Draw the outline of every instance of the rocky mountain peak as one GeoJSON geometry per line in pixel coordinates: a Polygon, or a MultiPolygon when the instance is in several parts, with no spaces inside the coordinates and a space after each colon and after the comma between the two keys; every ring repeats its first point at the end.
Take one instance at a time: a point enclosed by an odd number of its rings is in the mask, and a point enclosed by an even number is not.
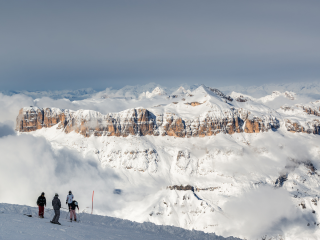
{"type": "Polygon", "coordinates": [[[150,93],[148,90],[146,93],[146,98],[151,98],[157,96],[166,95],[166,92],[164,91],[165,90],[159,87],[157,87],[150,93]]]}

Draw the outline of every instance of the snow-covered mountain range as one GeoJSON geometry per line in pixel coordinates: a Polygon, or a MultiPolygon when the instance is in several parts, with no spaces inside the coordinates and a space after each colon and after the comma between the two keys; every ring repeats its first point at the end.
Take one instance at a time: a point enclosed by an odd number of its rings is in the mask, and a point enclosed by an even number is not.
{"type": "MultiPolygon", "coordinates": [[[[174,90],[151,84],[147,88],[132,87],[120,90],[108,90],[94,93],[88,98],[79,100],[22,97],[22,94],[0,97],[20,103],[7,105],[14,107],[18,134],[12,142],[18,142],[24,138],[48,149],[49,153],[44,152],[39,163],[48,158],[48,173],[66,180],[78,193],[78,201],[90,204],[83,193],[94,186],[98,195],[96,209],[100,214],[141,222],[150,222],[160,225],[169,225],[208,232],[212,232],[225,237],[231,236],[248,239],[318,239],[320,235],[319,199],[320,193],[320,145],[320,99],[315,87],[308,92],[302,88],[294,93],[288,84],[283,92],[276,88],[268,94],[250,95],[248,90],[240,92],[236,89],[223,91],[202,85],[190,87],[182,86],[174,90]],[[70,165],[75,172],[70,174],[70,179],[59,175],[65,166],[70,165]],[[79,156],[74,160],[69,150],[78,152],[79,156]],[[89,165],[82,170],[82,164],[87,161],[89,165]],[[51,161],[57,155],[60,160],[51,161]],[[41,143],[43,138],[48,143],[41,143]],[[55,169],[54,174],[49,169],[55,169]],[[87,176],[93,176],[94,181],[87,176]]],[[[2,121],[12,119],[10,110],[10,117],[3,117],[2,121]]],[[[41,151],[36,147],[33,152],[41,151]]]]}
{"type": "MultiPolygon", "coordinates": [[[[53,99],[68,99],[73,101],[77,100],[81,100],[89,98],[126,98],[130,99],[135,98],[135,99],[144,97],[149,98],[159,95],[175,95],[192,91],[199,87],[199,84],[190,85],[185,83],[178,88],[161,86],[160,84],[152,83],[148,84],[142,85],[126,86],[120,89],[107,88],[102,91],[91,89],[92,88],[73,90],[38,91],[0,91],[0,93],[10,96],[21,94],[31,97],[34,99],[46,97],[53,99]]],[[[256,98],[259,98],[271,94],[275,91],[283,92],[288,91],[294,92],[298,94],[319,95],[320,91],[320,81],[315,81],[313,82],[305,82],[281,84],[266,84],[259,86],[248,86],[248,87],[240,85],[228,86],[216,86],[222,92],[229,95],[234,91],[250,95],[256,98]]]]}
{"type": "Polygon", "coordinates": [[[148,98],[156,97],[165,98],[171,102],[167,104],[160,104],[147,109],[142,107],[130,109],[117,113],[109,113],[105,115],[92,110],[83,110],[73,111],[68,109],[28,107],[21,109],[17,121],[17,130],[21,132],[28,132],[58,124],[58,128],[67,133],[74,131],[87,137],[93,136],[124,136],[133,135],[144,136],[149,135],[158,136],[193,137],[201,137],[215,135],[219,133],[226,133],[230,134],[243,132],[254,133],[275,130],[283,126],[290,132],[303,132],[319,134],[320,130],[320,104],[319,100],[305,104],[289,106],[285,105],[276,110],[267,106],[267,102],[272,102],[281,97],[291,100],[295,100],[296,94],[292,92],[281,93],[276,91],[270,95],[257,99],[232,92],[231,96],[227,96],[217,89],[201,86],[191,92],[183,91],[179,94],[167,96],[158,86],[152,93],[147,92],[148,98]]]}

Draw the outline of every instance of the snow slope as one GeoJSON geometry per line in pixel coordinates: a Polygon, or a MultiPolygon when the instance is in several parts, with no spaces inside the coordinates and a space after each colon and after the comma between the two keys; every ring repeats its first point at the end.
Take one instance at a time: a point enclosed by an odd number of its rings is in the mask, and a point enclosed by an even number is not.
{"type": "Polygon", "coordinates": [[[70,222],[66,220],[67,212],[61,210],[61,216],[59,221],[62,225],[51,224],[50,221],[53,216],[53,211],[47,208],[43,219],[37,218],[37,208],[19,205],[0,203],[0,239],[8,240],[39,239],[97,239],[132,239],[136,240],[145,239],[155,240],[170,239],[189,239],[218,240],[229,239],[227,240],[237,239],[232,237],[228,238],[219,237],[214,234],[207,234],[197,231],[190,231],[175,227],[161,226],[155,225],[151,223],[142,223],[142,224],[120,219],[83,213],[78,214],[78,219],[81,219],[79,223],[75,222],[70,222]],[[29,218],[27,215],[33,215],[29,218]]]}
{"type": "Polygon", "coordinates": [[[320,81],[316,81],[312,82],[298,82],[294,83],[278,84],[264,84],[260,86],[249,86],[247,87],[239,85],[229,86],[222,86],[218,88],[223,91],[228,94],[229,94],[233,91],[240,92],[244,94],[250,95],[254,97],[259,98],[267,95],[270,94],[275,91],[285,92],[288,91],[294,92],[298,94],[302,94],[311,96],[314,95],[319,97],[320,93],[320,81]]]}

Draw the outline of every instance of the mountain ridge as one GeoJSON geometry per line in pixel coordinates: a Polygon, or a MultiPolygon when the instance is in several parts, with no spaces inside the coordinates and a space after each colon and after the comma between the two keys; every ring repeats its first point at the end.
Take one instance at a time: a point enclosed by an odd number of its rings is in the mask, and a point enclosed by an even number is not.
{"type": "MultiPolygon", "coordinates": [[[[176,95],[177,93],[181,93],[181,88],[185,92],[192,92],[202,84],[188,85],[190,84],[182,84],[178,87],[167,87],[154,83],[149,83],[144,85],[137,85],[133,86],[127,85],[119,89],[107,88],[104,90],[96,90],[88,88],[73,90],[40,91],[28,91],[24,90],[20,91],[1,91],[2,94],[10,96],[21,94],[31,97],[34,99],[45,97],[49,97],[53,99],[58,99],[63,98],[71,100],[81,100],[91,98],[122,98],[137,99],[142,97],[146,97],[147,91],[150,98],[158,95],[156,94],[150,94],[157,88],[161,89],[160,91],[169,95],[176,95]]],[[[244,86],[240,85],[226,86],[221,86],[217,87],[225,94],[230,95],[234,91],[249,95],[256,98],[260,98],[270,94],[275,91],[286,92],[284,91],[294,92],[298,94],[312,94],[319,97],[320,93],[320,81],[315,81],[313,82],[277,84],[264,84],[260,86],[244,86]]]]}
{"type": "MultiPolygon", "coordinates": [[[[306,123],[302,124],[294,120],[288,116],[287,112],[289,108],[283,108],[277,111],[269,108],[262,104],[275,98],[282,95],[293,101],[294,93],[285,92],[285,93],[276,92],[269,98],[264,98],[256,100],[251,97],[249,103],[242,95],[232,94],[239,97],[234,99],[224,94],[217,89],[201,86],[190,93],[184,92],[180,95],[176,95],[173,102],[167,105],[147,109],[143,108],[133,108],[117,113],[109,113],[105,115],[95,111],[82,110],[74,111],[68,109],[64,110],[53,108],[41,108],[33,107],[21,109],[17,118],[16,129],[21,132],[27,132],[36,130],[45,127],[50,127],[56,124],[67,133],[74,131],[87,137],[91,135],[100,136],[105,135],[110,136],[147,135],[166,135],[178,137],[191,137],[216,135],[220,132],[230,134],[237,132],[256,133],[271,130],[276,130],[281,124],[286,126],[287,130],[293,132],[301,132],[319,134],[320,130],[320,120],[315,118],[306,123]],[[282,117],[280,113],[284,113],[282,117]]],[[[311,116],[320,116],[320,102],[314,102],[314,108],[302,106],[303,111],[311,116]]]]}

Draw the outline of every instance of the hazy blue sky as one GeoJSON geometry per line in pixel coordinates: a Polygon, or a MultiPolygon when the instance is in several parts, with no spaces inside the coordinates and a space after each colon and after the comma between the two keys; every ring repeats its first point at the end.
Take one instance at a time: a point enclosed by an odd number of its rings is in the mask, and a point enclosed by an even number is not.
{"type": "Polygon", "coordinates": [[[90,1],[72,0],[38,1],[6,1],[2,0],[0,6],[0,90],[14,90],[75,89],[89,87],[100,89],[112,86],[116,88],[129,84],[134,85],[155,82],[170,86],[182,83],[203,83],[213,86],[234,85],[232,84],[259,85],[268,82],[287,82],[320,80],[320,1],[296,0],[259,1],[199,0],[190,1],[166,0],[90,1]]]}

